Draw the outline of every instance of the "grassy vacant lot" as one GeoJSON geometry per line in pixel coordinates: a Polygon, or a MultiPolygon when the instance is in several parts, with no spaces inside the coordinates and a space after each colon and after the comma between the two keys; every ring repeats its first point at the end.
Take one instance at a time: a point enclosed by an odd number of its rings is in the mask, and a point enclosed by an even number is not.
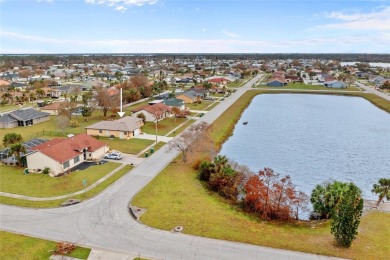
{"type": "MultiPolygon", "coordinates": [[[[141,221],[147,225],[166,230],[170,230],[177,225],[184,225],[184,233],[221,239],[306,252],[350,258],[371,259],[387,259],[390,248],[390,243],[384,242],[389,240],[390,228],[390,214],[380,213],[372,213],[363,217],[359,230],[359,235],[350,249],[339,248],[334,245],[333,237],[330,233],[330,222],[300,222],[292,224],[285,224],[262,221],[252,215],[247,215],[238,207],[234,206],[214,193],[210,192],[196,177],[196,173],[191,166],[177,162],[173,162],[162,172],[138,194],[134,198],[132,204],[139,207],[148,208],[147,212],[141,217],[141,221]]],[[[248,91],[214,123],[212,135],[216,143],[217,148],[229,137],[236,122],[245,108],[258,93],[274,93],[272,91],[248,91]]],[[[362,96],[374,103],[390,110],[390,103],[380,98],[362,93],[355,94],[344,93],[348,95],[362,96]]]]}
{"type": "MultiPolygon", "coordinates": [[[[44,208],[58,207],[62,203],[68,199],[45,201],[31,201],[11,198],[3,196],[0,196],[0,203],[13,205],[25,207],[44,208]]],[[[129,164],[103,182],[94,188],[80,195],[72,196],[72,198],[77,199],[85,200],[89,198],[93,197],[105,189],[121,177],[130,171],[132,168],[129,164]]]]}
{"type": "MultiPolygon", "coordinates": [[[[0,259],[5,260],[23,259],[24,260],[37,260],[48,259],[54,253],[52,253],[56,248],[56,242],[35,238],[25,236],[6,232],[0,230],[0,259]]],[[[77,247],[72,253],[66,256],[82,259],[87,259],[90,253],[91,249],[81,247],[77,247]]]]}
{"type": "Polygon", "coordinates": [[[191,110],[205,110],[206,107],[210,105],[210,104],[214,102],[213,101],[203,100],[201,104],[194,103],[188,104],[186,104],[186,108],[187,107],[191,110]]]}
{"type": "Polygon", "coordinates": [[[99,140],[105,142],[109,146],[110,150],[115,150],[119,151],[123,153],[132,154],[136,155],[137,154],[150,145],[153,144],[154,141],[151,140],[139,139],[134,138],[129,140],[115,138],[111,140],[108,139],[110,138],[100,137],[99,140]]]}
{"type": "Polygon", "coordinates": [[[245,80],[241,79],[236,82],[231,82],[227,84],[227,87],[231,88],[235,88],[240,87],[244,84],[245,80]]]}
{"type": "Polygon", "coordinates": [[[166,230],[170,230],[178,225],[184,225],[184,233],[220,239],[228,240],[313,253],[351,258],[385,259],[390,249],[390,243],[385,243],[390,233],[390,214],[380,213],[373,213],[363,217],[358,238],[350,249],[339,248],[334,245],[328,222],[287,224],[274,223],[262,221],[253,216],[248,216],[237,207],[231,205],[217,195],[207,190],[196,178],[196,173],[187,166],[180,163],[172,163],[161,173],[144,189],[137,195],[132,204],[139,207],[148,208],[147,212],[141,217],[141,221],[147,225],[166,230]]]}
{"type": "MultiPolygon", "coordinates": [[[[158,122],[158,125],[157,134],[163,136],[167,134],[175,128],[187,120],[184,118],[168,117],[170,118],[165,118],[162,120],[158,122]]],[[[146,122],[144,126],[142,128],[142,132],[149,134],[155,135],[156,133],[156,126],[154,122],[146,122]]]]}
{"type": "Polygon", "coordinates": [[[83,178],[87,180],[87,186],[89,186],[119,166],[119,163],[109,162],[102,165],[94,165],[84,170],[73,172],[68,175],[54,178],[43,174],[30,174],[24,175],[22,168],[10,166],[0,166],[0,170],[2,173],[0,176],[0,191],[5,192],[36,197],[49,197],[63,195],[75,192],[83,189],[84,187],[82,183],[83,178]]]}
{"type": "Polygon", "coordinates": [[[286,86],[282,87],[272,87],[264,85],[261,85],[257,86],[258,88],[271,89],[297,89],[316,90],[327,90],[331,91],[332,90],[351,91],[360,91],[362,90],[358,88],[353,86],[346,88],[336,89],[328,88],[318,85],[311,85],[300,83],[290,83],[286,86]]]}
{"type": "Polygon", "coordinates": [[[123,109],[124,112],[126,112],[125,116],[127,115],[131,115],[133,109],[135,109],[143,106],[148,105],[149,101],[150,100],[145,100],[147,101],[140,102],[140,103],[129,106],[123,109]]]}
{"type": "Polygon", "coordinates": [[[179,128],[176,130],[175,129],[175,133],[171,133],[171,134],[167,136],[172,137],[174,137],[179,134],[183,131],[193,123],[196,121],[192,119],[189,119],[189,120],[184,123],[186,124],[184,124],[179,128]]]}

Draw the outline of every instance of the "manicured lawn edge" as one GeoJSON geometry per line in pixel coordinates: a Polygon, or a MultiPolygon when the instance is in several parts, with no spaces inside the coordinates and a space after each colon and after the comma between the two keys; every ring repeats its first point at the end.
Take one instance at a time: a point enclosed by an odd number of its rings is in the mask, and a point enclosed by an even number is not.
{"type": "Polygon", "coordinates": [[[101,179],[111,172],[117,169],[121,164],[114,162],[108,162],[101,165],[93,165],[81,171],[75,171],[67,175],[59,177],[51,177],[47,175],[31,173],[27,175],[23,174],[23,168],[12,166],[0,166],[0,169],[6,171],[0,176],[1,186],[1,191],[16,194],[40,198],[62,196],[76,192],[82,191],[85,188],[82,183],[84,178],[87,182],[87,187],[101,179]]]}
{"type": "MultiPolygon", "coordinates": [[[[41,208],[49,208],[58,207],[63,202],[68,199],[55,200],[51,201],[30,201],[21,199],[17,199],[3,196],[0,196],[0,203],[18,206],[24,207],[41,208]]],[[[91,190],[90,190],[85,193],[78,195],[70,197],[76,199],[86,200],[95,196],[108,187],[133,168],[132,166],[127,165],[103,182],[91,190]]]]}
{"type": "MultiPolygon", "coordinates": [[[[33,259],[47,259],[54,253],[50,252],[56,250],[56,242],[38,238],[12,233],[4,231],[0,231],[0,241],[2,241],[0,244],[0,259],[22,259],[26,260],[33,259]]],[[[80,259],[88,259],[91,249],[77,246],[75,250],[66,256],[72,257],[80,259]]]]}
{"type": "MultiPolygon", "coordinates": [[[[196,177],[196,171],[192,169],[190,164],[186,165],[180,164],[180,156],[170,164],[132,199],[132,205],[147,208],[147,212],[141,216],[141,221],[146,225],[165,230],[170,230],[177,225],[184,225],[184,233],[195,235],[285,249],[333,256],[359,258],[385,259],[390,246],[372,242],[386,239],[390,230],[390,214],[373,212],[362,217],[362,223],[359,229],[358,237],[349,250],[336,247],[333,242],[333,238],[330,232],[329,222],[324,222],[318,226],[311,226],[311,222],[292,224],[273,223],[262,221],[255,217],[244,213],[239,207],[232,205],[218,195],[208,190],[196,177]]],[[[318,94],[352,96],[363,97],[381,109],[390,112],[390,102],[374,95],[363,93],[355,93],[286,91],[251,90],[245,93],[241,98],[213,123],[213,130],[212,135],[218,149],[231,134],[242,113],[257,94],[318,94]]]]}

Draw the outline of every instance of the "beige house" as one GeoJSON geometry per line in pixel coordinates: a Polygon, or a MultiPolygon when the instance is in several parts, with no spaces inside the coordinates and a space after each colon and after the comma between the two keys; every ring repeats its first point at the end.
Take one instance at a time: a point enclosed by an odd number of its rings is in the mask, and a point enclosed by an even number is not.
{"type": "Polygon", "coordinates": [[[43,169],[47,166],[50,170],[54,175],[58,175],[78,165],[87,160],[95,160],[103,158],[105,153],[108,152],[109,148],[106,144],[86,134],[79,134],[79,135],[65,139],[56,138],[42,144],[29,148],[33,152],[26,156],[27,164],[28,169],[33,170],[43,169]]]}
{"type": "Polygon", "coordinates": [[[85,128],[87,135],[108,137],[113,136],[120,139],[130,139],[140,134],[141,132],[141,128],[143,125],[143,120],[140,118],[129,116],[117,120],[111,121],[102,121],[92,125],[85,128]]]}
{"type": "Polygon", "coordinates": [[[47,105],[41,108],[40,111],[43,112],[49,113],[51,115],[58,115],[58,110],[59,110],[61,105],[60,104],[62,103],[58,102],[54,102],[56,103],[53,103],[49,105],[47,105]]]}

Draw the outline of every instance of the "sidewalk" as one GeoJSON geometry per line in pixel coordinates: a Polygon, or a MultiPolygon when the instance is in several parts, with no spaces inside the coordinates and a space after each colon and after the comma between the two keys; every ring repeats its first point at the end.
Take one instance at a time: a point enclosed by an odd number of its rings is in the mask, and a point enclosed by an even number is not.
{"type": "Polygon", "coordinates": [[[125,167],[128,164],[123,164],[118,167],[97,181],[88,187],[77,192],[76,192],[69,194],[53,197],[33,197],[16,194],[8,193],[4,192],[0,192],[0,195],[3,196],[14,198],[27,200],[32,201],[47,201],[63,199],[71,197],[77,195],[82,194],[94,188],[98,185],[106,180],[113,175],[118,171],[125,167]]]}

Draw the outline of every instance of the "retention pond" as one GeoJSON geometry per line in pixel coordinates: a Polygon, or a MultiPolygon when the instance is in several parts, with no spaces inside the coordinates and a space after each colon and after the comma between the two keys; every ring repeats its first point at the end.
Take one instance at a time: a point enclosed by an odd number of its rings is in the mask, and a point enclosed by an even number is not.
{"type": "Polygon", "coordinates": [[[293,182],[298,188],[309,195],[315,186],[329,180],[335,180],[347,182],[353,182],[362,189],[364,198],[369,199],[377,199],[371,192],[372,185],[382,177],[390,178],[390,114],[378,108],[363,98],[342,96],[302,94],[263,94],[255,97],[238,122],[231,137],[223,145],[220,153],[237,162],[246,165],[255,172],[267,166],[282,175],[290,175],[293,182]]]}

